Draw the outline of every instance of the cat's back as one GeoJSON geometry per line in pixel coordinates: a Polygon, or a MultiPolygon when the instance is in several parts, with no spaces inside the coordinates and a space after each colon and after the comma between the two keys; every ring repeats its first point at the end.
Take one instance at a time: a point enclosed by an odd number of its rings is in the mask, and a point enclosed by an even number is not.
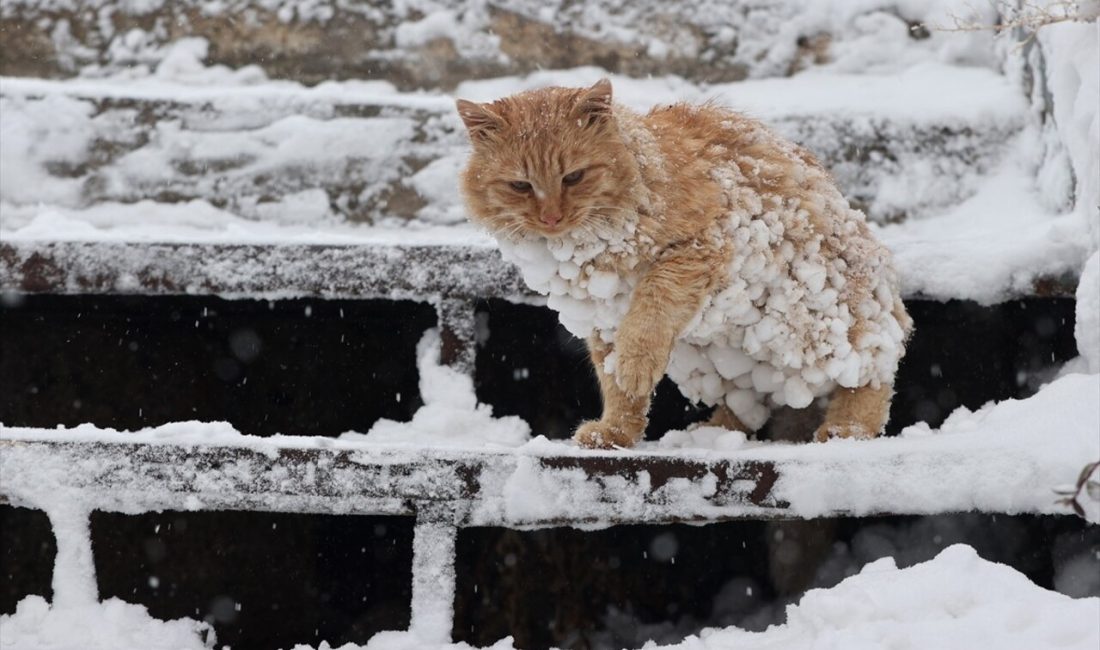
{"type": "Polygon", "coordinates": [[[758,120],[713,101],[700,103],[678,103],[654,107],[645,117],[646,124],[664,146],[688,149],[697,155],[727,160],[734,154],[786,163],[791,165],[812,167],[823,170],[812,154],[794,143],[778,135],[758,120]]]}
{"type": "Polygon", "coordinates": [[[708,102],[701,104],[679,103],[654,107],[644,118],[647,127],[653,134],[673,170],[693,170],[692,160],[710,166],[718,164],[729,158],[729,147],[742,121],[747,119],[715,103],[708,102]]]}
{"type": "Polygon", "coordinates": [[[654,136],[668,162],[668,167],[681,183],[698,186],[716,177],[715,170],[735,168],[738,186],[763,198],[770,196],[780,199],[799,198],[807,205],[825,203],[830,204],[825,212],[846,212],[847,206],[831,177],[811,153],[795,143],[779,135],[759,121],[714,102],[705,102],[700,104],[680,103],[655,107],[643,118],[647,127],[654,136]]]}

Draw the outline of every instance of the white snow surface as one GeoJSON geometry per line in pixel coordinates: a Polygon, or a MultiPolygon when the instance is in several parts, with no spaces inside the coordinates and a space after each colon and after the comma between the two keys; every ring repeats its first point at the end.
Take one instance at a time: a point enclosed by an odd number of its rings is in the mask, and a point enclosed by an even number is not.
{"type": "Polygon", "coordinates": [[[420,394],[424,404],[407,423],[381,419],[365,434],[349,432],[339,436],[341,441],[356,441],[392,445],[488,448],[499,447],[514,447],[524,444],[530,437],[530,426],[516,415],[494,419],[490,405],[478,403],[471,376],[440,364],[441,339],[437,329],[429,329],[417,345],[417,360],[420,394]]]}
{"type": "MultiPolygon", "coordinates": [[[[964,64],[989,64],[991,34],[982,31],[959,34],[931,30],[923,39],[909,37],[909,23],[946,24],[951,13],[991,25],[995,16],[988,6],[975,9],[963,0],[781,0],[750,4],[694,0],[672,4],[653,0],[629,2],[577,2],[561,0],[411,0],[372,6],[349,0],[187,0],[178,4],[195,8],[206,18],[258,7],[273,12],[281,23],[325,23],[356,17],[374,25],[381,36],[364,55],[385,60],[419,56],[418,48],[437,36],[450,39],[459,58],[505,61],[500,37],[493,33],[493,10],[503,8],[560,32],[569,32],[588,39],[641,50],[654,59],[684,59],[705,65],[732,64],[756,78],[783,75],[804,56],[798,48],[799,37],[829,34],[832,40],[827,68],[891,71],[917,61],[931,60],[964,64]],[[385,35],[392,37],[393,47],[386,47],[385,35]]],[[[54,22],[51,36],[63,67],[76,70],[83,62],[96,61],[80,70],[81,75],[100,75],[127,68],[147,69],[170,57],[173,44],[165,43],[169,30],[162,19],[154,21],[147,15],[165,6],[165,0],[133,0],[121,3],[104,0],[85,0],[80,4],[90,13],[99,10],[95,36],[109,44],[104,56],[75,37],[66,19],[54,22]],[[138,23],[153,23],[152,28],[121,31],[109,17],[117,5],[129,15],[146,17],[138,23]]],[[[53,0],[7,0],[4,7],[48,10],[72,4],[53,0]]]]}
{"type": "MultiPolygon", "coordinates": [[[[790,511],[808,519],[842,511],[857,516],[880,512],[934,513],[971,510],[1009,512],[1065,512],[1062,506],[1055,506],[1054,489],[1071,485],[1086,464],[1100,457],[1100,375],[1069,374],[1056,380],[1028,399],[991,403],[973,412],[963,406],[952,413],[938,430],[922,423],[906,428],[899,437],[868,440],[835,439],[823,444],[789,444],[749,442],[735,432],[710,427],[668,432],[658,443],[642,443],[634,453],[647,454],[657,449],[699,458],[724,457],[775,462],[781,476],[774,489],[775,496],[791,504],[790,511]]],[[[569,497],[538,490],[538,476],[515,481],[515,490],[504,495],[514,517],[528,513],[538,516],[568,512],[569,497]]],[[[1100,522],[1100,502],[1086,497],[1081,504],[1089,521],[1100,522]]],[[[540,443],[545,450],[560,443],[540,443]]],[[[528,447],[540,445],[538,437],[528,447]]]]}
{"type": "MultiPolygon", "coordinates": [[[[408,227],[362,226],[353,223],[302,219],[309,214],[299,206],[290,206],[289,213],[297,223],[278,219],[248,219],[216,207],[203,200],[194,200],[183,203],[161,203],[145,200],[134,203],[106,202],[83,208],[2,205],[3,224],[12,224],[11,231],[0,225],[0,238],[10,242],[72,241],[227,244],[400,245],[469,246],[496,247],[488,234],[468,224],[449,226],[423,224],[408,227]]],[[[287,207],[285,201],[271,207],[287,207]]]]}
{"type": "Polygon", "coordinates": [[[799,114],[835,114],[927,123],[951,124],[993,122],[1016,124],[1025,105],[1024,98],[1008,79],[987,69],[962,67],[926,62],[892,74],[860,74],[813,69],[789,78],[764,79],[718,84],[699,84],[674,76],[634,79],[609,73],[597,67],[538,71],[528,75],[469,81],[459,84],[453,95],[473,101],[491,101],[508,94],[546,86],[589,86],[604,76],[612,80],[616,101],[641,112],[655,105],[680,101],[697,102],[714,99],[734,109],[764,120],[799,114]]]}
{"type": "Polygon", "coordinates": [[[1008,160],[994,173],[988,176],[976,194],[938,216],[883,226],[871,225],[881,240],[892,250],[904,296],[922,295],[933,298],[965,298],[988,304],[1001,301],[1006,291],[1030,294],[1035,277],[1058,277],[1077,274],[1090,251],[1089,236],[1091,226],[1084,212],[1077,210],[1059,214],[1044,206],[1033,189],[1033,179],[1018,160],[1008,160]]]}
{"type": "Polygon", "coordinates": [[[1007,566],[987,561],[965,544],[946,548],[933,560],[900,570],[891,557],[867,564],[860,573],[832,588],[807,591],[798,604],[787,607],[787,622],[756,634],[735,628],[706,631],[677,645],[661,646],[667,650],[712,650],[734,648],[739,650],[808,649],[879,650],[883,648],[935,648],[939,650],[972,650],[983,646],[1006,650],[1045,648],[1094,649],[1100,642],[1100,598],[1075,599],[1036,587],[1026,576],[1007,566]]]}
{"type": "Polygon", "coordinates": [[[1046,84],[1050,94],[1054,123],[1059,139],[1067,154],[1073,170],[1075,207],[1088,220],[1092,250],[1100,249],[1100,19],[1089,23],[1070,22],[1051,25],[1039,31],[1037,36],[1045,54],[1047,74],[1046,84]]]}
{"type": "MultiPolygon", "coordinates": [[[[494,424],[487,413],[469,410],[471,398],[446,406],[454,420],[436,416],[447,402],[426,405],[433,415],[405,425],[384,424],[379,435],[347,435],[338,440],[297,436],[258,437],[242,435],[227,423],[178,422],[131,433],[85,425],[53,430],[0,427],[0,440],[33,440],[239,446],[273,454],[280,448],[326,448],[392,455],[394,451],[408,452],[410,463],[433,446],[491,454],[487,461],[503,454],[499,484],[483,485],[485,493],[471,517],[474,522],[520,522],[569,517],[581,502],[597,523],[617,515],[645,517],[649,508],[632,485],[611,482],[597,487],[578,469],[571,474],[555,473],[534,462],[538,457],[569,455],[628,457],[684,457],[701,460],[762,461],[775,463],[779,477],[771,496],[790,505],[785,513],[805,519],[844,512],[856,516],[886,512],[920,514],[972,511],[1012,513],[1069,513],[1054,491],[1073,484],[1083,467],[1100,456],[1100,375],[1068,374],[1053,381],[1031,398],[992,403],[976,411],[958,408],[937,431],[921,423],[905,429],[900,437],[796,445],[745,441],[744,437],[718,428],[668,433],[658,442],[643,443],[631,450],[596,452],[580,448],[570,441],[551,441],[541,436],[513,448],[526,434],[526,425],[512,418],[494,424]],[[483,433],[467,433],[457,426],[478,419],[488,432],[499,426],[506,433],[494,436],[494,446],[487,449],[483,433]]],[[[707,513],[706,497],[715,491],[711,481],[672,486],[678,502],[707,513]]],[[[1081,503],[1089,520],[1100,523],[1100,502],[1088,500],[1081,503]]],[[[35,489],[26,498],[57,500],[56,490],[35,489]]]]}
{"type": "MultiPolygon", "coordinates": [[[[646,650],[881,650],[885,648],[934,648],[938,650],[973,650],[984,646],[1005,650],[1034,650],[1038,648],[1064,648],[1068,650],[1094,650],[1100,643],[1100,598],[1076,599],[1038,587],[1014,568],[982,559],[972,548],[961,544],[948,547],[933,559],[901,570],[889,556],[864,566],[861,572],[828,589],[817,589],[807,592],[798,603],[787,607],[786,622],[761,632],[750,632],[734,627],[707,630],[672,645],[646,644],[646,650]]],[[[427,643],[411,633],[382,633],[363,646],[349,644],[335,647],[323,642],[316,650],[467,650],[468,644],[427,643]]],[[[509,638],[490,646],[494,650],[508,650],[514,647],[509,638]]],[[[310,646],[298,645],[292,650],[310,650],[310,646]]]]}
{"type": "Polygon", "coordinates": [[[1076,305],[1075,334],[1078,350],[1085,363],[1087,371],[1093,373],[1100,373],[1100,252],[1095,252],[1084,266],[1076,294],[1076,305]]]}
{"type": "Polygon", "coordinates": [[[186,618],[164,621],[153,618],[145,607],[113,598],[100,602],[68,607],[53,606],[40,596],[31,595],[19,602],[13,615],[0,615],[0,647],[9,650],[202,650],[214,647],[214,636],[208,624],[186,618]]]}

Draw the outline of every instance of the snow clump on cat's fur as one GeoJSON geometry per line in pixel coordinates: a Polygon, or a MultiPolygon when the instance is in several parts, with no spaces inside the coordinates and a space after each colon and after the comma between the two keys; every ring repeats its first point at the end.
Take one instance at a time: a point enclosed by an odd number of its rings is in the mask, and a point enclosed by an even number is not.
{"type": "MultiPolygon", "coordinates": [[[[783,234],[806,223],[807,213],[797,201],[758,193],[744,180],[738,167],[731,163],[712,172],[728,200],[728,211],[709,235],[731,243],[733,252],[718,290],[707,296],[695,317],[677,337],[666,372],[688,399],[713,405],[723,401],[748,427],[757,428],[766,422],[771,406],[802,408],[839,387],[892,385],[911,322],[899,311],[898,284],[886,250],[866,234],[865,219],[827,182],[814,198],[835,220],[835,235],[860,259],[862,291],[845,290],[851,274],[844,256],[824,254],[825,235],[818,233],[807,242],[796,244],[783,234]],[[862,300],[852,301],[852,294],[863,294],[862,300]]],[[[529,287],[548,296],[548,305],[558,312],[562,323],[573,335],[586,338],[594,335],[613,345],[616,331],[627,311],[639,272],[620,274],[611,269],[636,266],[639,251],[653,244],[630,222],[614,233],[570,232],[554,239],[530,234],[515,240],[499,238],[503,258],[518,265],[529,287]]],[[[638,142],[646,137],[629,131],[646,127],[620,113],[620,128],[624,138],[638,142]]],[[[647,147],[645,165],[660,167],[659,153],[647,147]]],[[[616,354],[612,352],[603,363],[605,371],[614,375],[616,354]]]]}

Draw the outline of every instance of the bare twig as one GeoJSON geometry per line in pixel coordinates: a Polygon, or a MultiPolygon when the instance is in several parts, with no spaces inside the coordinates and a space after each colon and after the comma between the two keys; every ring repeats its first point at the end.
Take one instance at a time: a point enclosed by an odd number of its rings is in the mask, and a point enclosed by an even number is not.
{"type": "Polygon", "coordinates": [[[992,23],[981,22],[975,17],[979,13],[969,5],[972,18],[965,18],[953,13],[949,15],[952,24],[947,25],[930,23],[914,25],[911,29],[922,29],[945,32],[971,32],[988,31],[998,34],[1008,31],[1017,30],[1025,35],[1020,44],[1024,44],[1033,39],[1040,28],[1048,25],[1065,22],[1089,22],[1097,19],[1100,14],[1100,3],[1095,0],[1051,0],[1036,2],[1029,0],[1014,2],[1007,0],[989,0],[989,4],[996,11],[1000,22],[992,23]]]}
{"type": "Polygon", "coordinates": [[[1100,468],[1100,460],[1087,464],[1081,471],[1075,485],[1075,489],[1054,490],[1058,494],[1063,495],[1063,499],[1058,499],[1057,504],[1069,506],[1079,516],[1086,518],[1084,507],[1079,500],[1083,491],[1089,499],[1100,501],[1100,481],[1090,480],[1091,475],[1100,468]]]}

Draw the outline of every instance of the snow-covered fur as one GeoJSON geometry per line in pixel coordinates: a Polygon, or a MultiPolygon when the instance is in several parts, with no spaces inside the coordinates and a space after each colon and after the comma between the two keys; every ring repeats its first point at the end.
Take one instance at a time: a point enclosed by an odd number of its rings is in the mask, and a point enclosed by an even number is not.
{"type": "MultiPolygon", "coordinates": [[[[819,435],[876,435],[884,424],[894,376],[912,324],[901,302],[889,252],[871,236],[862,213],[849,207],[827,173],[802,149],[777,137],[759,123],[714,106],[671,105],[641,116],[610,102],[610,85],[605,86],[607,111],[593,98],[602,84],[586,90],[550,89],[534,91],[482,107],[500,119],[499,140],[479,140],[476,126],[472,130],[475,152],[462,183],[474,217],[495,231],[505,259],[518,265],[531,289],[547,294],[561,321],[573,335],[588,338],[604,391],[605,416],[577,434],[581,443],[603,446],[633,443],[643,428],[649,393],[665,372],[690,400],[723,407],[718,415],[727,425],[754,431],[765,423],[772,406],[808,407],[817,398],[843,391],[842,403],[831,408],[819,435]],[[567,146],[546,156],[549,180],[543,180],[531,160],[511,161],[491,155],[497,175],[532,184],[528,213],[514,205],[495,212],[486,149],[508,146],[508,125],[537,156],[540,128],[568,141],[570,127],[578,133],[580,153],[567,146]],[[591,119],[566,110],[559,119],[552,110],[541,107],[526,124],[512,104],[545,101],[536,93],[557,92],[552,99],[567,105],[591,103],[606,114],[606,130],[592,129],[591,119]],[[622,167],[614,181],[628,185],[624,197],[607,197],[605,178],[597,176],[588,187],[562,185],[556,206],[551,185],[575,170],[622,167]],[[600,140],[617,141],[626,152],[599,150],[600,140]],[[603,197],[585,202],[585,193],[603,197]]],[[[470,125],[469,105],[459,108],[470,125]]]]}

